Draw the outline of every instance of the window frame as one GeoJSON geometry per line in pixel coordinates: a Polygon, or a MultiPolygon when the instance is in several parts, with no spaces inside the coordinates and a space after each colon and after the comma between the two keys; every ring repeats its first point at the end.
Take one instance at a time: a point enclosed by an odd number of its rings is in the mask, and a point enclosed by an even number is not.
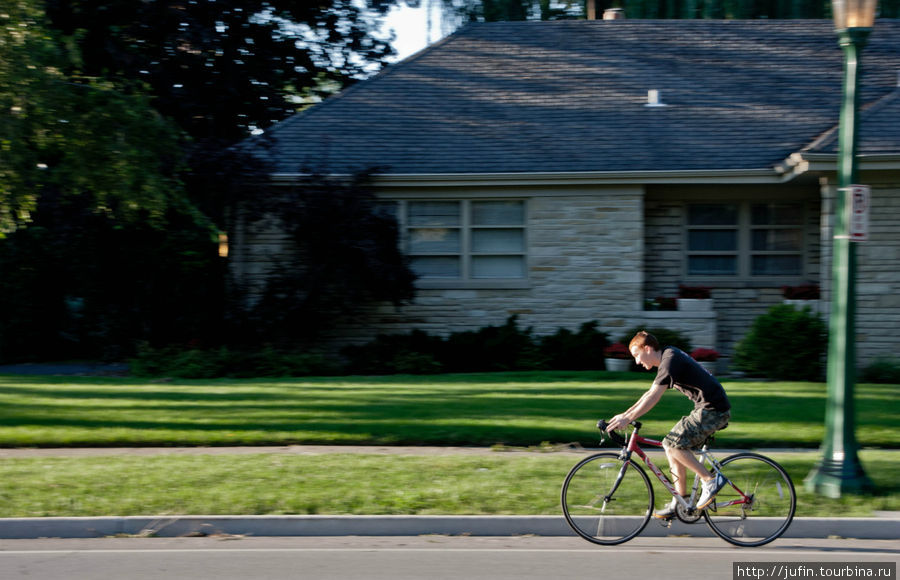
{"type": "Polygon", "coordinates": [[[460,204],[460,222],[458,226],[447,226],[458,229],[460,233],[460,249],[458,253],[450,252],[442,254],[460,257],[460,278],[416,278],[416,286],[423,289],[432,288],[442,289],[467,288],[530,288],[529,249],[529,204],[527,198],[515,197],[442,197],[430,198],[411,197],[395,200],[399,227],[401,248],[405,256],[411,258],[417,255],[443,255],[436,252],[414,253],[410,251],[410,231],[417,228],[409,223],[409,204],[420,202],[455,202],[460,204]],[[473,224],[473,203],[490,202],[511,202],[522,203],[522,224],[510,225],[473,224]],[[477,230],[501,230],[499,229],[522,230],[522,252],[475,252],[473,248],[473,232],[477,230]],[[498,277],[494,278],[477,278],[472,276],[472,260],[480,256],[522,256],[523,276],[519,278],[498,277]]]}
{"type": "Polygon", "coordinates": [[[783,285],[797,283],[807,278],[809,269],[808,214],[808,204],[802,199],[776,199],[772,198],[716,200],[699,198],[685,201],[683,215],[683,246],[682,275],[687,282],[724,286],[734,283],[747,284],[783,285]],[[701,255],[721,255],[730,252],[710,250],[690,250],[690,232],[704,229],[736,229],[737,248],[733,253],[736,257],[736,272],[732,274],[690,274],[690,257],[701,255]],[[723,225],[695,226],[689,223],[691,205],[737,205],[737,224],[729,228],[723,225]],[[800,238],[800,246],[798,250],[753,250],[753,232],[760,230],[779,230],[799,230],[800,238]],[[797,205],[799,209],[798,224],[753,224],[753,206],[758,204],[767,205],[797,205]],[[800,272],[787,274],[752,274],[754,256],[770,256],[798,255],[800,260],[800,272]]]}

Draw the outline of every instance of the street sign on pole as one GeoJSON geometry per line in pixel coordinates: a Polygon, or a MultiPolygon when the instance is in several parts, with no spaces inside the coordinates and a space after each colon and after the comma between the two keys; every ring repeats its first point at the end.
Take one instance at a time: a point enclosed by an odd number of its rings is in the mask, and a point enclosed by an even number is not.
{"type": "Polygon", "coordinates": [[[834,236],[838,238],[844,238],[858,242],[868,240],[869,232],[869,220],[871,193],[871,188],[866,185],[854,185],[840,189],[841,194],[845,196],[843,205],[845,213],[846,234],[834,236]]]}

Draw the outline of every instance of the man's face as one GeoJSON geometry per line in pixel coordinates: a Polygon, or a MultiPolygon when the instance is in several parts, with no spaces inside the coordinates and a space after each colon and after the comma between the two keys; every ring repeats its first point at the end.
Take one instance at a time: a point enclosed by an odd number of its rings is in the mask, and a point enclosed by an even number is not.
{"type": "Polygon", "coordinates": [[[652,349],[648,346],[641,347],[635,346],[630,349],[636,364],[643,367],[648,370],[652,369],[651,358],[652,349]]]}

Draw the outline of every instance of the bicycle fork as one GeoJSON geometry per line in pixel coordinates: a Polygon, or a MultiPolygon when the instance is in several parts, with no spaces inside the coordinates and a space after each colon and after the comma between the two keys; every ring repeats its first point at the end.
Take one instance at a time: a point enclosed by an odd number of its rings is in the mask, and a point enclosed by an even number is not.
{"type": "Polygon", "coordinates": [[[607,494],[603,498],[603,504],[601,508],[601,512],[604,512],[606,507],[609,502],[613,501],[613,497],[619,486],[624,478],[625,473],[629,466],[631,461],[630,457],[625,457],[621,467],[613,484],[607,494]]]}

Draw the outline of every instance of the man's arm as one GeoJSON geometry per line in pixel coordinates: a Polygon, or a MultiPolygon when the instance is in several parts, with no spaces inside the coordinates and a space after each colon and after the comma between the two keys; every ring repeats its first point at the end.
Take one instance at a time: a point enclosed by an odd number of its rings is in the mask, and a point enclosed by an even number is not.
{"type": "Polygon", "coordinates": [[[625,412],[615,416],[609,421],[609,425],[607,431],[619,430],[646,413],[651,410],[660,399],[666,390],[666,385],[659,383],[654,383],[641,397],[640,399],[625,412]]]}

